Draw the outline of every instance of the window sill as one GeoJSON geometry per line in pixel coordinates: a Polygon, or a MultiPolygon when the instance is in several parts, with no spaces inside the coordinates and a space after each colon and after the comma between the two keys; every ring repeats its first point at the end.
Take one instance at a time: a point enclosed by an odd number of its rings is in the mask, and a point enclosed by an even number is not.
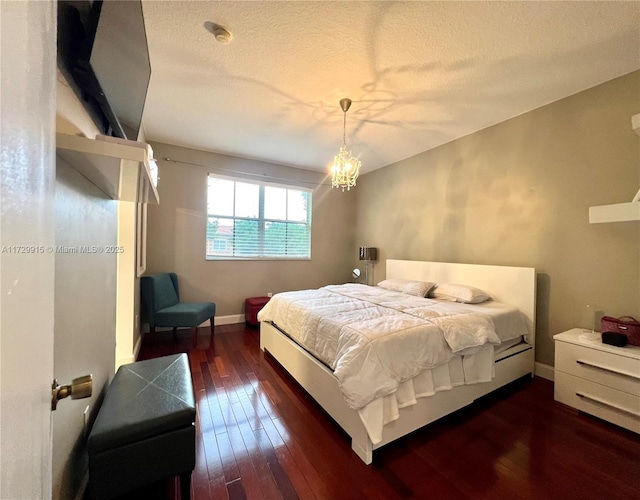
{"type": "Polygon", "coordinates": [[[246,257],[222,257],[224,256],[216,257],[206,256],[205,261],[236,261],[240,262],[247,261],[312,261],[311,257],[246,257]]]}

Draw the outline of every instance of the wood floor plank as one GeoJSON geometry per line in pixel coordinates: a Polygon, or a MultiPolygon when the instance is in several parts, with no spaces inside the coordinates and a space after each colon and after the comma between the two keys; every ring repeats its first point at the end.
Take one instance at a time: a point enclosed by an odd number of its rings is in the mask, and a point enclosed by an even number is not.
{"type": "Polygon", "coordinates": [[[277,490],[280,496],[286,500],[299,498],[291,481],[279,461],[271,442],[266,433],[263,429],[259,429],[254,432],[255,442],[262,454],[269,469],[271,476],[274,480],[277,486],[277,490]]]}
{"type": "Polygon", "coordinates": [[[243,409],[247,422],[251,427],[253,431],[262,428],[262,425],[256,408],[251,401],[254,391],[250,383],[246,382],[241,385],[236,387],[236,393],[239,402],[243,409]]]}
{"type": "Polygon", "coordinates": [[[248,450],[245,446],[240,430],[237,426],[229,427],[229,441],[233,450],[237,467],[241,478],[243,489],[249,499],[259,499],[263,498],[260,480],[252,462],[250,454],[252,450],[248,450]]]}
{"type": "Polygon", "coordinates": [[[212,422],[213,430],[216,435],[227,432],[227,428],[221,408],[219,402],[217,394],[214,392],[207,396],[207,405],[209,410],[209,414],[212,422]]]}
{"type": "Polygon", "coordinates": [[[286,444],[287,449],[295,462],[297,464],[302,475],[317,496],[321,496],[325,489],[325,485],[321,479],[323,475],[318,472],[310,462],[308,457],[310,454],[305,452],[304,448],[302,448],[290,433],[280,419],[275,419],[273,422],[281,437],[286,444]]]}
{"type": "Polygon", "coordinates": [[[199,414],[201,415],[201,422],[205,422],[200,431],[199,435],[204,443],[204,456],[206,463],[209,480],[215,480],[219,477],[224,477],[224,471],[214,427],[208,414],[208,403],[205,399],[198,407],[199,414]]]}
{"type": "Polygon", "coordinates": [[[196,444],[196,466],[192,474],[191,487],[192,485],[192,498],[197,498],[203,500],[209,500],[210,487],[209,486],[209,477],[207,469],[207,461],[204,449],[205,447],[204,439],[199,439],[196,444]]]}
{"type": "Polygon", "coordinates": [[[272,440],[263,429],[256,431],[257,439],[262,451],[266,458],[273,475],[277,483],[283,498],[315,498],[314,494],[301,472],[286,446],[273,446],[272,440]]]}
{"type": "Polygon", "coordinates": [[[261,387],[252,388],[252,392],[247,392],[247,401],[253,408],[256,417],[260,422],[260,426],[256,421],[256,428],[263,427],[266,420],[270,420],[275,413],[274,412],[269,401],[261,387]],[[269,411],[267,408],[268,405],[269,411]]]}
{"type": "MultiPolygon", "coordinates": [[[[234,499],[381,499],[410,498],[475,499],[482,498],[607,500],[640,498],[640,436],[554,402],[552,382],[538,378],[520,381],[375,452],[373,465],[366,466],[351,452],[349,438],[271,356],[260,351],[258,331],[241,324],[217,326],[213,343],[206,328],[199,331],[197,349],[192,348],[190,332],[180,331],[175,344],[170,332],[160,332],[154,339],[144,338],[139,360],[188,351],[197,404],[196,439],[196,467],[191,478],[193,500],[234,499]]],[[[123,498],[178,499],[176,481],[172,477],[164,486],[156,484],[123,498]]]]}
{"type": "MultiPolygon", "coordinates": [[[[212,500],[229,500],[229,493],[223,476],[219,478],[214,480],[209,481],[209,498],[212,500]]],[[[195,498],[200,498],[196,496],[195,498]]]]}
{"type": "Polygon", "coordinates": [[[232,446],[227,433],[217,434],[216,437],[220,459],[223,469],[225,481],[227,484],[240,478],[240,473],[238,469],[232,446]]]}
{"type": "Polygon", "coordinates": [[[231,406],[236,417],[237,427],[244,442],[245,447],[249,455],[260,484],[263,495],[267,498],[278,498],[278,490],[268,464],[257,441],[253,430],[249,424],[247,416],[241,405],[237,403],[231,406]]]}
{"type": "Polygon", "coordinates": [[[245,500],[248,498],[250,499],[251,497],[247,497],[242,480],[238,479],[231,482],[232,483],[227,483],[227,490],[228,496],[230,500],[245,500]]]}
{"type": "Polygon", "coordinates": [[[220,388],[217,388],[212,396],[216,397],[210,399],[210,407],[217,403],[224,421],[225,427],[225,432],[228,432],[229,429],[235,426],[235,419],[232,412],[231,406],[231,402],[228,393],[224,387],[220,388]]]}

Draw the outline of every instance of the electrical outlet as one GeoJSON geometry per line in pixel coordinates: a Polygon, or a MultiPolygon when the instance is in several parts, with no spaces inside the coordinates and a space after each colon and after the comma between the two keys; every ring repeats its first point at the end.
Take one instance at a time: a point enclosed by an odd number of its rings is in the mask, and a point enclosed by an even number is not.
{"type": "Polygon", "coordinates": [[[267,297],[272,297],[273,293],[272,295],[272,292],[268,292],[267,295],[267,297]]]}

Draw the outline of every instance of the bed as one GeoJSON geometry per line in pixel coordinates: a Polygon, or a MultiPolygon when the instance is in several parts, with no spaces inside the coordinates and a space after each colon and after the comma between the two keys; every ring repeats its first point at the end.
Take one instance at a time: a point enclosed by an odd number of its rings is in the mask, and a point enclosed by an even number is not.
{"type": "MultiPolygon", "coordinates": [[[[326,286],[317,291],[290,292],[291,300],[297,297],[304,300],[284,302],[286,298],[275,295],[274,306],[260,313],[260,345],[262,350],[270,353],[351,437],[353,451],[368,465],[372,462],[374,450],[471,403],[478,398],[523,376],[533,374],[535,343],[535,269],[531,268],[398,260],[386,260],[386,279],[465,284],[488,292],[493,299],[485,304],[460,304],[466,316],[460,316],[469,329],[480,329],[486,321],[496,332],[487,331],[485,340],[474,345],[463,342],[459,347],[447,339],[445,354],[429,356],[429,367],[423,363],[419,373],[407,374],[402,362],[391,370],[400,381],[382,379],[376,382],[383,388],[361,386],[357,384],[390,369],[368,364],[384,351],[404,352],[381,343],[404,337],[400,334],[386,335],[384,322],[395,323],[402,317],[401,332],[423,328],[415,322],[416,316],[435,316],[446,321],[456,313],[450,305],[431,300],[414,298],[396,308],[397,294],[362,285],[326,286]],[[365,317],[363,330],[383,347],[373,352],[367,340],[365,353],[354,357],[363,360],[356,369],[345,372],[340,361],[336,364],[325,352],[343,351],[351,336],[323,348],[324,336],[311,336],[310,322],[298,321],[299,303],[307,303],[314,314],[326,307],[341,308],[339,316],[351,316],[354,310],[365,317]],[[294,311],[289,321],[276,317],[277,303],[294,311]],[[502,320],[504,309],[516,310],[520,322],[502,320]],[[381,319],[382,311],[391,316],[381,319]]],[[[419,339],[433,338],[432,343],[446,344],[441,338],[420,333],[419,339]]],[[[404,342],[400,347],[415,357],[413,344],[404,342]]],[[[341,335],[352,330],[350,326],[343,326],[341,335]]],[[[332,328],[334,313],[325,329],[332,328]]],[[[440,325],[444,333],[448,329],[440,325]]]]}

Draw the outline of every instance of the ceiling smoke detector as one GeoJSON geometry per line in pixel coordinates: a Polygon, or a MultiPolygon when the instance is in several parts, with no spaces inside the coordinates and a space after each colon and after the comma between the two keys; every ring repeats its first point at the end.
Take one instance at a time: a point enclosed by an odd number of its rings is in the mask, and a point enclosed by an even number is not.
{"type": "Polygon", "coordinates": [[[224,44],[228,44],[231,40],[233,36],[228,30],[221,26],[212,22],[208,21],[204,23],[205,29],[214,35],[215,39],[219,42],[224,44]]]}

